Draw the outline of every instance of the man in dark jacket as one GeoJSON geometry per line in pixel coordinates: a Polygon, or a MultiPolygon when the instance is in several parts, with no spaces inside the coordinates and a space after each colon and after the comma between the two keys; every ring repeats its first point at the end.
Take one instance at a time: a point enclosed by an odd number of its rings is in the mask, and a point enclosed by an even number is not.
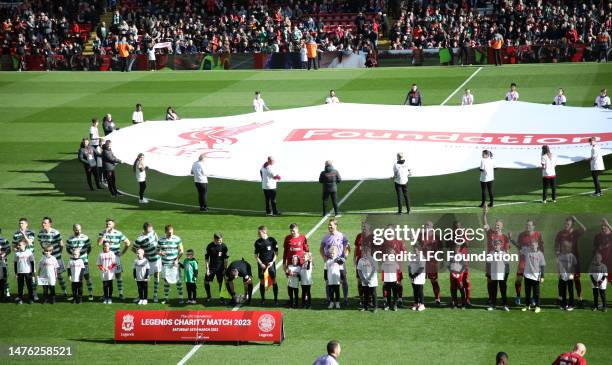
{"type": "Polygon", "coordinates": [[[323,216],[327,215],[327,201],[330,196],[332,201],[335,216],[340,218],[337,201],[337,184],[341,182],[341,178],[339,172],[332,166],[332,161],[325,161],[325,168],[320,174],[319,181],[322,185],[323,189],[323,216]]]}
{"type": "Polygon", "coordinates": [[[422,97],[418,88],[416,84],[413,84],[410,91],[408,93],[405,100],[404,105],[417,106],[422,106],[422,97]]]}
{"type": "Polygon", "coordinates": [[[98,189],[101,189],[100,182],[100,178],[98,175],[96,160],[96,153],[94,148],[90,145],[90,141],[85,138],[82,141],[80,149],[78,153],[78,157],[79,161],[83,164],[86,175],[87,182],[89,186],[90,190],[94,190],[91,177],[94,175],[96,185],[98,189]]]}
{"type": "Polygon", "coordinates": [[[111,149],[111,141],[107,140],[104,145],[102,153],[103,167],[106,177],[109,190],[112,196],[115,197],[122,194],[118,191],[116,187],[115,168],[117,164],[121,163],[121,160],[117,159],[114,155],[111,149]]]}

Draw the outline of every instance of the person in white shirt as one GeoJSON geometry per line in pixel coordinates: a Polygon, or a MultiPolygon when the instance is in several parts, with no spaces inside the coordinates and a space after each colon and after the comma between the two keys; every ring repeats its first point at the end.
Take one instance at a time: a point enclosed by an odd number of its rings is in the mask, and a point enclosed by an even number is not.
{"type": "Polygon", "coordinates": [[[335,90],[333,90],[333,89],[329,91],[329,95],[330,96],[326,97],[325,102],[327,104],[332,104],[341,103],[336,95],[335,90]]]}
{"type": "Polygon", "coordinates": [[[566,97],[564,93],[564,89],[563,88],[559,88],[558,91],[558,93],[554,98],[552,105],[557,105],[557,106],[561,105],[565,106],[566,104],[566,97]]]}
{"type": "Polygon", "coordinates": [[[397,160],[393,167],[393,176],[397,200],[397,204],[398,210],[397,214],[400,215],[402,214],[402,197],[406,207],[406,213],[409,214],[410,212],[410,201],[408,189],[407,185],[408,181],[408,177],[411,176],[411,171],[408,167],[406,162],[404,158],[404,154],[401,152],[397,154],[397,160]]]}
{"type": "Polygon", "coordinates": [[[166,114],[166,121],[169,121],[180,120],[180,118],[178,115],[170,105],[167,109],[166,114]]]}
{"type": "Polygon", "coordinates": [[[301,68],[306,70],[308,62],[307,51],[305,42],[302,42],[302,44],[300,48],[300,56],[301,68]]]}
{"type": "Polygon", "coordinates": [[[134,170],[136,180],[139,184],[139,203],[144,204],[149,203],[148,199],[144,198],[144,193],[146,189],[146,171],[148,167],[145,165],[144,158],[144,153],[139,153],[136,159],[133,164],[133,172],[134,170]]]}
{"type": "Polygon", "coordinates": [[[207,204],[207,199],[208,181],[204,171],[204,161],[205,155],[201,154],[198,159],[198,160],[194,162],[192,166],[191,173],[194,177],[194,182],[198,193],[199,207],[200,211],[208,211],[207,204]]]}
{"type": "Polygon", "coordinates": [[[597,143],[596,137],[592,137],[588,140],[591,146],[591,151],[590,164],[591,174],[593,181],[595,189],[593,196],[602,197],[602,192],[599,177],[605,169],[603,158],[600,147],[597,143]]]}
{"type": "Polygon", "coordinates": [[[369,246],[363,246],[362,250],[363,254],[357,264],[357,271],[360,283],[363,289],[362,302],[362,307],[359,311],[367,311],[371,303],[374,311],[372,312],[377,312],[377,294],[376,292],[378,284],[377,262],[373,258],[371,254],[371,250],[369,246]]]}
{"type": "Polygon", "coordinates": [[[147,50],[147,56],[149,68],[150,71],[155,71],[156,69],[156,59],[155,50],[151,45],[147,50]]]}
{"type": "Polygon", "coordinates": [[[53,247],[50,245],[45,247],[43,252],[43,256],[39,262],[38,274],[38,283],[43,289],[42,303],[46,303],[55,304],[55,290],[58,274],[59,264],[56,258],[52,255],[53,247]]]}
{"type": "Polygon", "coordinates": [[[136,110],[133,112],[132,117],[132,123],[134,124],[138,124],[144,122],[144,118],[141,104],[137,103],[139,104],[136,104],[136,110]]]}
{"type": "Polygon", "coordinates": [[[263,193],[265,198],[266,214],[270,216],[277,216],[282,214],[277,210],[276,195],[277,181],[280,181],[281,177],[273,171],[273,166],[275,161],[273,157],[269,156],[266,161],[263,165],[260,170],[260,174],[262,186],[263,193]]]}
{"type": "Polygon", "coordinates": [[[517,90],[517,86],[515,83],[511,83],[510,89],[507,93],[505,99],[507,101],[518,101],[519,99],[519,94],[517,90]]]}
{"type": "Polygon", "coordinates": [[[464,106],[469,105],[473,105],[474,101],[474,97],[470,89],[465,89],[465,92],[463,96],[462,97],[461,105],[464,106]]]}
{"type": "Polygon", "coordinates": [[[90,143],[91,145],[94,149],[100,145],[100,139],[98,127],[98,119],[96,118],[92,118],[91,122],[91,126],[89,130],[89,135],[90,143]]]}
{"type": "Polygon", "coordinates": [[[479,206],[481,208],[485,206],[486,200],[486,196],[485,192],[488,191],[489,201],[488,207],[493,207],[494,198],[493,195],[493,190],[494,172],[495,166],[493,160],[491,151],[483,150],[480,168],[481,203],[479,206]]]}
{"type": "Polygon", "coordinates": [[[609,109],[611,104],[609,96],[607,94],[607,90],[605,89],[601,89],[600,93],[601,94],[596,97],[594,105],[595,107],[609,109]]]}
{"type": "Polygon", "coordinates": [[[265,101],[261,98],[261,94],[260,90],[255,92],[255,97],[253,100],[253,107],[255,112],[263,112],[264,110],[268,111],[270,110],[265,103],[265,101]]]}
{"type": "Polygon", "coordinates": [[[341,352],[341,348],[339,342],[335,340],[333,340],[327,343],[327,355],[323,355],[316,359],[313,365],[339,365],[337,360],[341,352]]]}
{"type": "Polygon", "coordinates": [[[548,187],[550,186],[552,194],[552,201],[556,204],[556,171],[555,173],[556,160],[555,156],[552,154],[548,145],[542,146],[541,161],[543,188],[542,203],[546,205],[547,199],[548,187]]]}

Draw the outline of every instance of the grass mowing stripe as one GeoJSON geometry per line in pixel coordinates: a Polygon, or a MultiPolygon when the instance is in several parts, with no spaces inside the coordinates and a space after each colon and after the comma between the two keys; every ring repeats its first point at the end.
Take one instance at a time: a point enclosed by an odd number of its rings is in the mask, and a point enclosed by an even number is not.
{"type": "MultiPolygon", "coordinates": [[[[176,365],[184,365],[199,349],[202,345],[197,343],[176,365]]],[[[325,215],[319,221],[306,235],[307,239],[311,237],[319,228],[330,216],[331,210],[325,215]]],[[[359,180],[340,201],[338,204],[339,207],[352,195],[363,182],[363,180],[359,180]]],[[[261,283],[257,283],[254,287],[251,296],[256,293],[259,289],[261,283]]],[[[232,311],[236,311],[240,309],[241,305],[239,302],[237,305],[232,308],[232,311]]],[[[281,267],[282,263],[281,259],[275,266],[277,270],[281,267]]]]}

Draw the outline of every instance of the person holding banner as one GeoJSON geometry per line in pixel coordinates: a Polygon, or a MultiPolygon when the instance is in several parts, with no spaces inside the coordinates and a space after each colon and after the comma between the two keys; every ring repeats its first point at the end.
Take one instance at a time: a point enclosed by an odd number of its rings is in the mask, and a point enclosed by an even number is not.
{"type": "Polygon", "coordinates": [[[559,105],[565,106],[566,104],[566,97],[564,93],[564,89],[563,88],[559,88],[558,90],[558,94],[555,97],[553,101],[552,105],[561,106],[559,105]]]}
{"type": "Polygon", "coordinates": [[[410,199],[407,185],[409,176],[411,176],[411,171],[408,166],[404,158],[404,154],[400,151],[397,155],[397,160],[393,167],[395,191],[396,191],[397,203],[398,210],[397,214],[400,215],[402,214],[402,200],[404,201],[406,208],[406,213],[409,214],[410,212],[410,199]]]}
{"type": "Polygon", "coordinates": [[[543,186],[542,203],[545,204],[547,203],[547,199],[548,187],[550,186],[552,194],[552,202],[556,204],[556,175],[555,171],[556,163],[556,159],[550,150],[548,145],[542,146],[541,161],[542,176],[543,186]]]}
{"type": "MultiPolygon", "coordinates": [[[[213,241],[208,244],[205,251],[206,275],[205,274],[204,284],[207,297],[205,301],[209,303],[212,297],[211,292],[210,283],[216,278],[219,288],[219,293],[222,290],[224,273],[227,267],[229,255],[228,254],[228,248],[223,241],[223,235],[220,231],[213,234],[213,241]]],[[[220,297],[221,304],[225,304],[224,298],[220,297]]]]}
{"type": "Polygon", "coordinates": [[[474,101],[474,97],[470,89],[465,89],[465,92],[463,96],[462,97],[461,105],[464,106],[473,105],[474,101]]]}
{"type": "Polygon", "coordinates": [[[334,91],[333,89],[329,91],[329,95],[325,100],[325,104],[332,104],[341,103],[336,95],[335,89],[334,91]]]}
{"type": "Polygon", "coordinates": [[[171,284],[175,284],[177,288],[179,298],[178,303],[183,305],[183,287],[179,267],[179,261],[183,254],[183,247],[181,237],[174,235],[174,229],[172,225],[165,225],[165,235],[159,239],[159,252],[162,259],[162,276],[164,279],[164,299],[162,300],[162,304],[168,303],[171,284]]]}
{"type": "Polygon", "coordinates": [[[611,104],[610,98],[607,94],[607,90],[604,88],[605,89],[601,89],[600,93],[601,94],[596,97],[594,104],[595,107],[600,108],[609,109],[611,104]]]}
{"type": "Polygon", "coordinates": [[[268,111],[270,110],[263,99],[261,98],[261,94],[260,90],[255,92],[255,97],[252,102],[253,106],[255,112],[263,112],[264,110],[268,111]]]}
{"type": "Polygon", "coordinates": [[[225,272],[226,286],[228,292],[231,297],[234,304],[239,304],[238,298],[233,281],[240,276],[243,279],[245,295],[245,303],[250,306],[251,302],[253,290],[251,265],[243,259],[230,263],[225,272]]]}
{"type": "Polygon", "coordinates": [[[482,157],[479,170],[480,170],[481,201],[480,208],[484,207],[486,203],[486,197],[485,192],[488,192],[489,200],[488,207],[493,207],[494,201],[493,186],[495,165],[493,160],[491,151],[487,150],[483,150],[482,157]]]}
{"type": "Polygon", "coordinates": [[[337,185],[342,181],[339,172],[332,166],[332,161],[328,160],[325,163],[325,169],[321,172],[319,177],[319,181],[322,185],[323,191],[323,198],[322,196],[323,204],[323,216],[327,216],[327,200],[331,197],[335,217],[340,217],[339,209],[337,202],[337,185]]]}
{"type": "Polygon", "coordinates": [[[199,210],[204,212],[208,211],[207,203],[208,181],[204,168],[204,161],[205,155],[201,154],[198,158],[198,160],[193,163],[190,174],[194,176],[194,181],[198,194],[199,210]]]}
{"type": "Polygon", "coordinates": [[[507,93],[505,99],[507,101],[518,101],[519,99],[519,94],[517,90],[517,86],[516,83],[512,82],[510,86],[510,90],[507,93]]]}
{"type": "Polygon", "coordinates": [[[277,208],[276,202],[277,182],[281,180],[281,177],[274,171],[273,166],[275,161],[272,156],[268,156],[267,161],[263,165],[260,170],[260,174],[262,186],[263,191],[265,199],[266,215],[271,216],[277,216],[281,215],[277,208]]]}
{"type": "Polygon", "coordinates": [[[408,93],[405,99],[404,104],[404,105],[415,106],[421,106],[423,105],[422,100],[422,96],[416,84],[412,84],[411,89],[408,93]]]}
{"type": "Polygon", "coordinates": [[[260,305],[264,305],[265,301],[265,291],[271,284],[273,288],[274,301],[274,305],[278,307],[278,286],[276,280],[276,270],[275,263],[278,253],[278,242],[272,237],[268,236],[266,226],[258,226],[258,233],[259,237],[254,244],[254,252],[256,261],[258,265],[258,276],[260,280],[260,294],[261,296],[260,305]]]}
{"type": "Polygon", "coordinates": [[[596,137],[589,138],[589,142],[591,146],[591,150],[590,165],[591,173],[595,189],[594,193],[591,195],[598,197],[602,197],[602,192],[599,177],[605,169],[603,158],[600,147],[597,143],[596,137]]]}

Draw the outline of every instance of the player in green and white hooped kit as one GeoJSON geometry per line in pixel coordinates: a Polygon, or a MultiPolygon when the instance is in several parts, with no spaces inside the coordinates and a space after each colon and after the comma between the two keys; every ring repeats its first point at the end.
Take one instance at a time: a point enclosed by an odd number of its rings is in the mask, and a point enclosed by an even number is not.
{"type": "Polygon", "coordinates": [[[41,229],[38,234],[38,239],[43,252],[47,246],[52,246],[52,256],[54,256],[58,262],[59,266],[57,270],[57,278],[65,298],[69,299],[68,296],[66,282],[63,277],[62,273],[66,271],[62,257],[62,252],[64,248],[64,242],[60,232],[52,227],[53,222],[50,217],[44,217],[41,224],[41,229]]]}
{"type": "MultiPolygon", "coordinates": [[[[174,235],[173,225],[167,225],[165,228],[165,236],[159,239],[159,248],[163,266],[162,271],[165,273],[168,267],[177,267],[178,271],[179,260],[183,254],[183,247],[181,238],[174,235]]],[[[178,272],[176,284],[179,297],[179,304],[183,304],[183,287],[180,272],[178,272]]],[[[164,305],[168,301],[170,285],[164,276],[164,299],[162,302],[164,305]]]]}
{"type": "MultiPolygon", "coordinates": [[[[152,274],[154,279],[154,295],[153,300],[156,304],[158,301],[158,289],[160,278],[160,274],[162,267],[162,261],[159,252],[159,238],[153,227],[150,223],[146,222],[143,225],[143,232],[135,239],[132,250],[135,254],[139,248],[143,249],[150,266],[150,274],[152,274]]],[[[137,303],[138,299],[135,300],[137,303]]]]}
{"type": "Polygon", "coordinates": [[[91,244],[90,240],[88,236],[82,233],[82,229],[80,224],[73,224],[73,235],[69,237],[66,243],[66,250],[68,254],[72,257],[73,253],[76,249],[80,249],[80,256],[85,266],[84,271],[84,276],[83,276],[87,283],[87,288],[89,296],[89,300],[93,302],[93,288],[92,281],[90,275],[88,261],[88,255],[91,251],[91,244]]]}
{"type": "MultiPolygon", "coordinates": [[[[29,224],[28,219],[24,217],[19,219],[19,228],[13,235],[12,240],[13,248],[16,250],[19,243],[23,240],[26,242],[26,250],[32,251],[33,256],[35,250],[34,243],[36,236],[35,232],[28,228],[29,224]]],[[[39,301],[36,293],[36,283],[34,280],[33,283],[34,301],[39,301]]],[[[7,293],[7,297],[10,297],[10,291],[8,285],[8,279],[5,283],[7,293]]]]}
{"type": "Polygon", "coordinates": [[[116,255],[115,277],[117,281],[117,286],[119,294],[119,301],[123,301],[123,284],[122,273],[123,271],[120,258],[129,248],[131,244],[128,238],[120,231],[115,229],[115,221],[110,218],[106,218],[106,228],[98,235],[98,245],[102,246],[104,243],[108,243],[110,250],[116,255]],[[121,249],[121,244],[124,243],[123,251],[121,249]]]}

